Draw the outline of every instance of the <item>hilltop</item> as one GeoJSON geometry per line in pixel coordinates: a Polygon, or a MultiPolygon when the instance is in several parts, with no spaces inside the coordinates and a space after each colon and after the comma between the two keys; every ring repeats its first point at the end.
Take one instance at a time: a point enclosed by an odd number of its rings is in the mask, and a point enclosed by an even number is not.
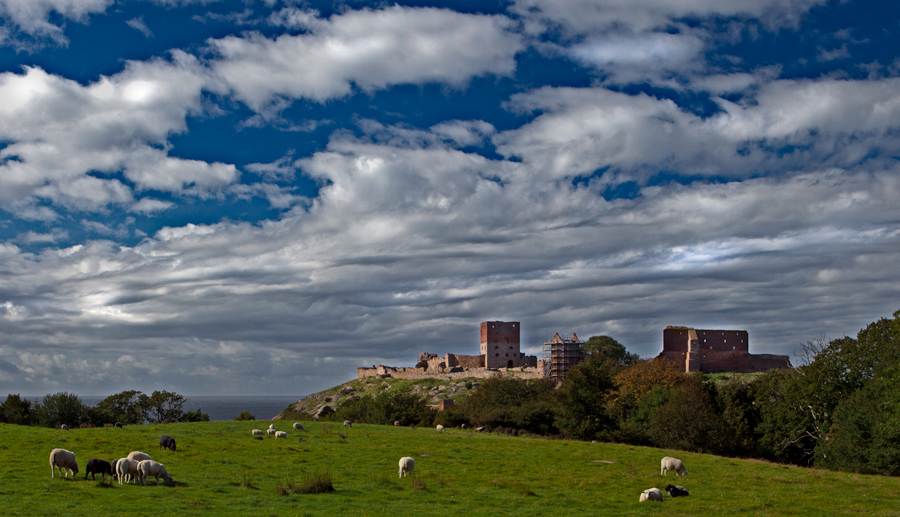
{"type": "Polygon", "coordinates": [[[410,392],[424,397],[427,403],[436,406],[443,400],[451,400],[459,404],[478,386],[483,379],[474,377],[462,379],[446,380],[434,378],[427,378],[412,380],[405,379],[368,377],[353,380],[308,396],[293,404],[272,419],[276,420],[306,418],[316,415],[325,405],[335,409],[344,401],[355,396],[364,396],[373,397],[385,391],[410,392]]]}

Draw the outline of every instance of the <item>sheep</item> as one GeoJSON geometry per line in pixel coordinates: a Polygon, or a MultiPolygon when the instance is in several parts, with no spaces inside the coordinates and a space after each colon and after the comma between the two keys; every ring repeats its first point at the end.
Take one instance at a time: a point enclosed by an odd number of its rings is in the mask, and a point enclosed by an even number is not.
{"type": "Polygon", "coordinates": [[[415,467],[415,460],[410,457],[402,457],[399,461],[399,476],[401,479],[405,473],[408,478],[415,467]]]}
{"type": "Polygon", "coordinates": [[[288,437],[287,433],[283,431],[277,431],[275,434],[275,439],[282,438],[287,439],[288,437]]]}
{"type": "Polygon", "coordinates": [[[399,426],[401,425],[399,419],[398,421],[394,421],[394,426],[399,426]]]}
{"type": "Polygon", "coordinates": [[[437,432],[443,432],[444,430],[444,426],[439,424],[436,427],[437,432]]]}
{"type": "Polygon", "coordinates": [[[51,477],[54,478],[54,466],[59,470],[60,477],[63,477],[63,471],[65,468],[66,472],[65,477],[69,477],[70,471],[73,477],[79,472],[79,469],[75,454],[73,452],[59,448],[55,448],[50,452],[49,461],[51,468],[51,477]]]}
{"type": "Polygon", "coordinates": [[[304,430],[304,426],[299,422],[295,422],[293,425],[293,429],[296,430],[304,430]]]}
{"type": "Polygon", "coordinates": [[[668,484],[664,490],[669,493],[670,497],[677,497],[688,496],[689,494],[688,490],[681,486],[668,484]]]}
{"type": "Polygon", "coordinates": [[[123,458],[116,461],[116,473],[120,486],[129,481],[134,482],[136,477],[139,479],[140,473],[138,470],[139,461],[128,458],[123,458]]]}
{"type": "Polygon", "coordinates": [[[59,427],[59,429],[64,430],[69,430],[69,426],[65,424],[61,424],[59,427]]]}
{"type": "Polygon", "coordinates": [[[345,420],[343,424],[344,427],[348,428],[352,428],[352,422],[348,420],[345,420]]]}
{"type": "Polygon", "coordinates": [[[253,429],[250,433],[254,436],[261,436],[265,435],[265,432],[263,430],[257,429],[253,429]]]}
{"type": "Polygon", "coordinates": [[[277,431],[273,428],[270,428],[266,430],[266,433],[270,436],[274,436],[277,431]]]}
{"type": "Polygon", "coordinates": [[[123,428],[124,426],[124,424],[120,422],[117,422],[113,425],[117,428],[123,428]]]}
{"type": "Polygon", "coordinates": [[[88,460],[86,467],[85,480],[86,480],[89,473],[92,477],[92,479],[95,479],[95,473],[101,473],[104,480],[106,474],[114,475],[111,464],[105,460],[97,458],[92,458],[88,460]]]}
{"type": "Polygon", "coordinates": [[[147,460],[151,459],[150,455],[139,451],[133,451],[128,454],[127,459],[139,461],[147,460]]]}
{"type": "Polygon", "coordinates": [[[146,479],[151,476],[156,477],[156,484],[159,485],[159,478],[162,477],[167,486],[172,486],[173,482],[164,465],[152,460],[143,460],[138,464],[137,468],[142,487],[146,485],[146,479]]]}
{"type": "Polygon", "coordinates": [[[657,488],[651,488],[643,491],[640,495],[639,502],[652,501],[662,502],[662,492],[657,488]]]}
{"type": "Polygon", "coordinates": [[[686,476],[687,471],[681,460],[667,456],[661,459],[661,475],[666,475],[668,471],[673,471],[679,476],[686,476]]]}
{"type": "Polygon", "coordinates": [[[176,451],[176,442],[174,438],[165,434],[160,437],[159,442],[159,448],[165,448],[172,451],[176,451]]]}
{"type": "Polygon", "coordinates": [[[269,428],[267,429],[274,430],[275,428],[274,424],[270,424],[269,428]]]}
{"type": "Polygon", "coordinates": [[[118,477],[116,471],[117,463],[121,460],[117,459],[115,459],[110,462],[112,477],[113,475],[113,479],[117,479],[118,477]]]}

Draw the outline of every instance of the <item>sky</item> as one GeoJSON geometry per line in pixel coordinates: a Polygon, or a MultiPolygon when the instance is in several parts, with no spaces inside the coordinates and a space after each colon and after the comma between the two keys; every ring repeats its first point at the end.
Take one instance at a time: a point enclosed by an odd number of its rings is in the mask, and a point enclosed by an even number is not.
{"type": "Polygon", "coordinates": [[[520,321],[523,352],[536,355],[553,334],[610,335],[643,358],[660,353],[665,325],[748,330],[751,352],[794,355],[807,340],[847,336],[900,308],[900,3],[877,0],[513,0],[500,1],[84,0],[0,0],[0,393],[39,395],[66,391],[84,396],[164,389],[188,395],[304,395],[354,379],[358,366],[413,366],[418,352],[477,354],[481,321],[520,321]]]}

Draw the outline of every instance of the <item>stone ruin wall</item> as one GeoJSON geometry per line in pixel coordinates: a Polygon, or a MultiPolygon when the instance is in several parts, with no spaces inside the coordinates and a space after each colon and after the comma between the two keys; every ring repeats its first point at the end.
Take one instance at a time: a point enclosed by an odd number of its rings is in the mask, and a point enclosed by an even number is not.
{"type": "Polygon", "coordinates": [[[663,351],[657,356],[671,360],[688,371],[688,340],[696,337],[698,348],[696,355],[697,368],[689,370],[707,373],[730,372],[763,372],[777,368],[790,368],[789,356],[784,355],[762,354],[749,354],[749,337],[747,331],[737,330],[721,330],[693,329],[686,327],[667,327],[663,334],[663,351]]]}
{"type": "Polygon", "coordinates": [[[392,367],[380,365],[371,368],[363,367],[357,369],[357,378],[376,377],[384,378],[388,376],[395,378],[414,380],[433,378],[453,380],[458,380],[472,377],[479,378],[489,378],[501,375],[525,379],[538,378],[543,378],[544,373],[542,368],[534,367],[524,367],[508,370],[504,369],[500,370],[481,368],[463,368],[459,371],[452,372],[448,370],[440,371],[426,370],[422,368],[392,367]]]}

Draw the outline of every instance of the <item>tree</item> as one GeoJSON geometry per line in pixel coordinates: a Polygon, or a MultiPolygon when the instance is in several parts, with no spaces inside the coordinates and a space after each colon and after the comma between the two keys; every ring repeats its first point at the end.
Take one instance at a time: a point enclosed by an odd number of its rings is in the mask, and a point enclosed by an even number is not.
{"type": "Polygon", "coordinates": [[[485,426],[524,430],[536,434],[556,434],[558,431],[555,425],[555,382],[548,379],[528,380],[512,377],[498,376],[484,380],[459,407],[471,423],[478,426],[485,426]]]}
{"type": "Polygon", "coordinates": [[[248,411],[244,410],[240,412],[238,416],[234,417],[235,422],[236,421],[255,421],[256,419],[255,415],[252,414],[248,411]]]}
{"type": "Polygon", "coordinates": [[[616,421],[610,415],[607,408],[607,400],[614,387],[613,378],[617,369],[613,361],[602,354],[592,354],[583,362],[570,369],[557,393],[558,399],[557,426],[570,435],[582,439],[603,438],[602,433],[609,431],[615,427],[616,421]]]}
{"type": "Polygon", "coordinates": [[[149,397],[139,391],[133,390],[127,390],[107,397],[96,405],[93,410],[95,422],[97,425],[103,424],[120,422],[124,424],[141,424],[147,417],[147,410],[149,397]]]}
{"type": "Polygon", "coordinates": [[[30,401],[22,398],[19,394],[9,394],[7,398],[0,407],[0,422],[4,423],[22,425],[29,425],[33,422],[32,405],[30,401]]]}
{"type": "Polygon", "coordinates": [[[638,355],[627,351],[625,347],[612,337],[604,335],[590,337],[586,342],[581,344],[581,348],[587,355],[599,355],[609,359],[621,366],[627,366],[636,363],[639,359],[638,355]]]}
{"type": "Polygon", "coordinates": [[[181,417],[178,421],[183,422],[199,422],[210,421],[210,416],[206,413],[202,412],[202,408],[198,408],[198,411],[185,411],[181,417]]]}
{"type": "Polygon", "coordinates": [[[680,385],[686,382],[688,377],[674,362],[661,358],[647,360],[639,360],[633,365],[618,372],[613,379],[615,389],[610,398],[609,403],[610,409],[615,412],[620,420],[624,420],[630,411],[637,407],[643,397],[650,393],[656,386],[671,387],[680,385]]]}
{"type": "Polygon", "coordinates": [[[66,392],[57,392],[59,393],[46,395],[39,404],[35,404],[34,411],[36,413],[39,424],[43,426],[56,428],[63,424],[73,427],[79,426],[83,423],[89,423],[90,408],[84,404],[77,395],[66,392]]]}
{"type": "Polygon", "coordinates": [[[165,391],[154,391],[146,401],[148,420],[158,423],[166,422],[177,422],[182,420],[184,414],[183,407],[186,402],[185,397],[176,393],[172,393],[165,391]]]}

